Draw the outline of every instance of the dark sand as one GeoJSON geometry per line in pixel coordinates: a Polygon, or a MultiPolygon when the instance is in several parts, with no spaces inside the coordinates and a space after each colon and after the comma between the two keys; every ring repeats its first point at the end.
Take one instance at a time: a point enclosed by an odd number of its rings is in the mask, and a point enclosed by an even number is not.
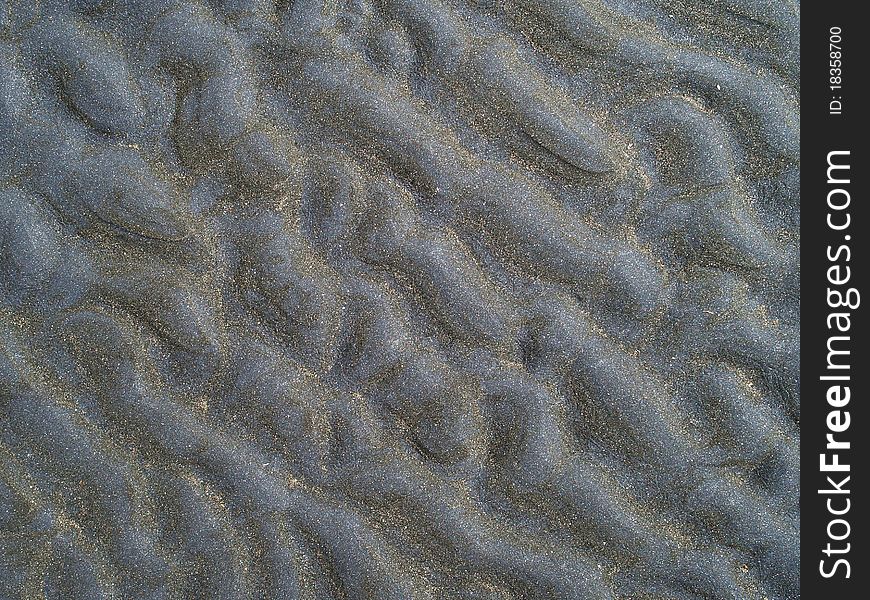
{"type": "Polygon", "coordinates": [[[799,597],[798,570],[798,147],[798,7],[788,2],[612,0],[99,1],[3,0],[0,11],[0,599],[109,598],[586,600],[791,599],[799,597]]]}

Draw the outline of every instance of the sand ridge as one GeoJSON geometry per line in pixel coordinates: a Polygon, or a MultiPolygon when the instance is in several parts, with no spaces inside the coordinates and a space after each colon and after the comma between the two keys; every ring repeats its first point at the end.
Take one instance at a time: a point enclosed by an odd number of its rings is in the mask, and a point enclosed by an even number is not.
{"type": "Polygon", "coordinates": [[[264,0],[65,2],[0,3],[0,596],[14,598],[595,599],[798,598],[799,224],[798,7],[790,3],[610,1],[264,0]]]}

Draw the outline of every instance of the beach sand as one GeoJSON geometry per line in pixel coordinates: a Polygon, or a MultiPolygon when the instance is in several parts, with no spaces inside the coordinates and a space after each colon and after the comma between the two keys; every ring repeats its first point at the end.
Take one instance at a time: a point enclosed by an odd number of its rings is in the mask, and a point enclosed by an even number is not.
{"type": "Polygon", "coordinates": [[[583,600],[798,599],[799,127],[798,6],[788,2],[612,0],[85,1],[5,2],[0,11],[0,598],[110,598],[583,600]]]}

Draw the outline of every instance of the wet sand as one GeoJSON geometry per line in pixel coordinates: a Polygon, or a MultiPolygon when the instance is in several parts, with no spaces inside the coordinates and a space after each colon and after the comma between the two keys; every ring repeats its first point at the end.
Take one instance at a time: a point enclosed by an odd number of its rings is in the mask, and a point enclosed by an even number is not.
{"type": "Polygon", "coordinates": [[[0,598],[181,598],[557,600],[798,599],[799,125],[798,7],[789,3],[524,0],[184,1],[8,1],[0,9],[0,598]]]}

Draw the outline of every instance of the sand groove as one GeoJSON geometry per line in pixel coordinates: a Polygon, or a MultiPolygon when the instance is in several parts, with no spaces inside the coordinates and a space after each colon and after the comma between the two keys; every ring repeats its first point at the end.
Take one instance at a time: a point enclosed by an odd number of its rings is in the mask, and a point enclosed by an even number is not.
{"type": "Polygon", "coordinates": [[[0,598],[598,599],[798,598],[798,8],[789,3],[616,1],[302,0],[6,2],[0,10],[0,598]]]}

